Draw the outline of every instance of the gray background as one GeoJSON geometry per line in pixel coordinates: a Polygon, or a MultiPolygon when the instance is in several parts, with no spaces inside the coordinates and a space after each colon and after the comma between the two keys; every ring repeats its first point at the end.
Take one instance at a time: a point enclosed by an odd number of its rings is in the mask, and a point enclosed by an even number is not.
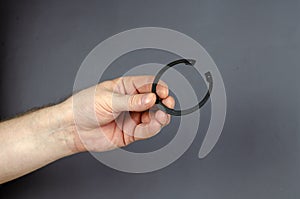
{"type": "MultiPolygon", "coordinates": [[[[191,147],[179,160],[162,170],[145,174],[129,174],[116,171],[101,164],[89,154],[85,153],[62,159],[26,176],[3,185],[0,189],[0,198],[172,198],[203,198],[207,199],[228,198],[300,198],[300,141],[299,134],[300,92],[299,88],[300,58],[300,2],[291,0],[282,1],[270,0],[252,0],[246,1],[228,0],[174,1],[78,1],[16,1],[1,1],[0,8],[1,33],[0,86],[1,96],[0,111],[2,120],[29,109],[60,101],[71,94],[76,73],[85,56],[100,42],[117,33],[131,28],[147,26],[156,26],[174,29],[189,35],[203,45],[215,61],[224,79],[228,101],[227,117],[223,132],[217,145],[207,158],[199,160],[197,156],[208,122],[210,110],[208,105],[201,111],[201,127],[191,147]]],[[[142,51],[140,57],[133,53],[119,60],[107,71],[105,78],[113,78],[138,63],[157,62],[166,63],[174,58],[172,54],[142,51]],[[118,66],[122,69],[117,72],[112,68],[118,66]]],[[[177,118],[159,136],[147,141],[136,143],[126,149],[135,151],[150,150],[161,147],[171,139],[178,125],[177,118]]]]}

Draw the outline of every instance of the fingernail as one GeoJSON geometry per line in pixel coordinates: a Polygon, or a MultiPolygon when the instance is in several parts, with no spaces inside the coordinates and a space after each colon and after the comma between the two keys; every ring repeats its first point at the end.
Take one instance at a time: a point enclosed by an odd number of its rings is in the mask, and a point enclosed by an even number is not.
{"type": "Polygon", "coordinates": [[[152,100],[152,94],[145,94],[142,98],[142,103],[145,104],[149,104],[152,100]]]}

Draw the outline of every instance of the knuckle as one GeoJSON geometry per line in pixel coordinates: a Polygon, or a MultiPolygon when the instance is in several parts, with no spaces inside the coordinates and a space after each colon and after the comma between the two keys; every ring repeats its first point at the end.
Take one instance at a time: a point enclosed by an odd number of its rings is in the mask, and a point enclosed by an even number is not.
{"type": "Polygon", "coordinates": [[[133,96],[129,96],[128,103],[129,108],[130,110],[134,108],[136,101],[136,95],[131,95],[133,96]]]}

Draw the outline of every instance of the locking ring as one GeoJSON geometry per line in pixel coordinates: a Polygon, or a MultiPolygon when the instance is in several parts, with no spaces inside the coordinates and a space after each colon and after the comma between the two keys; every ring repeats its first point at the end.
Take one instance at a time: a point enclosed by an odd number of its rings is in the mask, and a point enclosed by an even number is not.
{"type": "MultiPolygon", "coordinates": [[[[152,92],[156,94],[157,99],[156,102],[158,109],[159,109],[171,115],[178,116],[190,114],[199,109],[207,102],[210,97],[210,93],[212,92],[213,84],[213,79],[211,74],[209,71],[205,73],[206,80],[209,84],[207,93],[206,94],[202,100],[196,105],[190,108],[183,110],[177,110],[169,108],[165,105],[162,103],[162,99],[160,99],[156,92],[156,88],[159,80],[163,74],[164,73],[170,68],[178,64],[184,63],[185,65],[194,67],[194,65],[196,61],[192,59],[179,59],[168,64],[161,69],[157,74],[153,82],[152,87],[152,92]]],[[[199,75],[201,76],[198,71],[199,70],[196,70],[199,75]]]]}

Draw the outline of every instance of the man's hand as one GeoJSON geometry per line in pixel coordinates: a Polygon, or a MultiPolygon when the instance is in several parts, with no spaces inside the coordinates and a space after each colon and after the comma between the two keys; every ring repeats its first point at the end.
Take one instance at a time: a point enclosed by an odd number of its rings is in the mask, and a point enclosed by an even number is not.
{"type": "MultiPolygon", "coordinates": [[[[156,97],[154,93],[150,93],[154,76],[131,76],[103,82],[94,87],[89,88],[78,93],[68,100],[67,103],[73,103],[73,112],[75,124],[77,130],[74,135],[74,151],[81,151],[87,150],[94,151],[104,151],[113,149],[117,147],[123,147],[137,140],[149,138],[159,132],[161,128],[170,122],[170,115],[158,110],[156,111],[148,110],[155,105],[156,97]]],[[[168,95],[168,86],[164,83],[160,81],[157,87],[157,92],[164,104],[171,108],[174,108],[174,99],[168,95]]]]}
{"type": "MultiPolygon", "coordinates": [[[[59,104],[28,113],[23,116],[0,123],[0,184],[26,174],[60,158],[80,152],[88,150],[95,151],[104,151],[128,145],[136,140],[148,138],[158,133],[161,128],[170,122],[170,116],[159,110],[158,111],[150,110],[155,104],[156,98],[155,94],[150,93],[153,80],[154,77],[146,76],[138,76],[134,77],[126,77],[104,82],[80,92],[59,104]]],[[[157,88],[157,92],[164,104],[171,108],[174,108],[174,99],[168,95],[168,89],[165,83],[159,82],[157,88]]]]}

